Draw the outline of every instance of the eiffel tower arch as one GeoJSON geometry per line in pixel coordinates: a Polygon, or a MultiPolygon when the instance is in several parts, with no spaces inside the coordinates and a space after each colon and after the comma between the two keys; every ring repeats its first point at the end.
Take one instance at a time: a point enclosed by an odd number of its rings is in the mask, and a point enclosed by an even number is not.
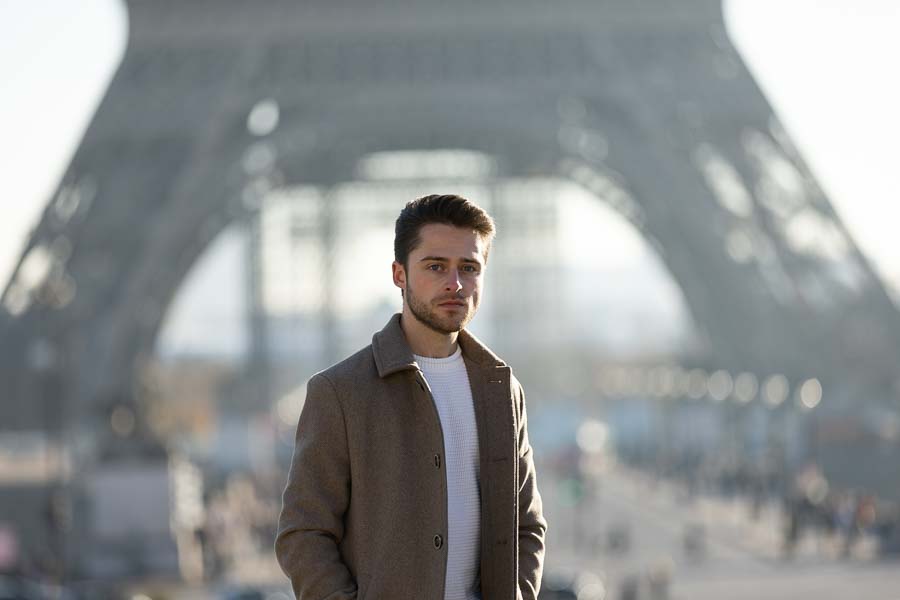
{"type": "MultiPolygon", "coordinates": [[[[64,179],[25,252],[48,251],[55,265],[40,291],[25,298],[14,277],[4,296],[21,314],[4,316],[5,338],[27,346],[45,337],[65,360],[57,369],[60,390],[75,407],[87,407],[98,398],[130,388],[135,358],[151,351],[166,307],[196,257],[226,224],[243,215],[254,185],[331,184],[352,179],[361,157],[382,150],[448,148],[479,150],[496,158],[500,176],[562,175],[580,183],[627,218],[655,248],[681,288],[711,356],[724,367],[829,377],[836,365],[850,366],[860,381],[888,383],[900,346],[896,310],[788,139],[726,37],[719,4],[709,0],[576,2],[553,5],[494,2],[457,8],[399,3],[373,6],[364,3],[308,4],[277,0],[261,4],[192,2],[128,2],[131,30],[126,56],[64,179]],[[248,114],[265,98],[278,104],[277,128],[261,137],[248,130],[248,114]],[[70,285],[78,291],[65,303],[70,285]]],[[[8,375],[20,381],[29,377],[21,356],[5,354],[8,375]]]]}
{"type": "Polygon", "coordinates": [[[209,0],[128,1],[130,37],[125,57],[58,190],[46,208],[3,295],[0,325],[0,373],[15,401],[2,407],[5,428],[28,428],[46,420],[46,407],[35,398],[53,396],[61,420],[86,420],[112,398],[133,396],[136,363],[152,353],[166,308],[198,256],[227,225],[252,213],[255,200],[269,189],[298,184],[332,185],[356,178],[359,161],[377,151],[463,149],[485,153],[497,161],[496,177],[561,176],[580,184],[627,219],[655,249],[681,289],[705,345],[706,362],[721,369],[817,378],[848,401],[890,394],[900,353],[900,324],[895,307],[788,138],[727,37],[719,3],[713,0],[566,0],[552,4],[503,0],[463,4],[209,0]],[[30,285],[22,267],[40,258],[48,267],[41,281],[30,285]]]}

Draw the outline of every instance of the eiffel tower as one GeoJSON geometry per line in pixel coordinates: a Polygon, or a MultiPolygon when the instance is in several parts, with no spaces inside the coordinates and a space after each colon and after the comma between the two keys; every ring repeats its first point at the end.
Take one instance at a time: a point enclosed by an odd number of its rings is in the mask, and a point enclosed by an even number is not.
{"type": "Polygon", "coordinates": [[[715,0],[564,0],[550,4],[530,0],[448,3],[264,0],[128,0],[129,40],[125,56],[59,188],[29,240],[18,269],[5,289],[0,314],[0,376],[13,401],[1,406],[3,426],[13,429],[44,422],[39,394],[53,394],[68,415],[88,414],[108,398],[132,395],[136,362],[152,353],[164,312],[195,260],[226,226],[248,215],[248,197],[272,187],[305,184],[328,186],[354,179],[357,162],[376,151],[458,148],[482,152],[496,159],[499,177],[558,176],[574,181],[620,213],[652,245],[680,287],[700,335],[708,363],[728,370],[815,378],[847,399],[890,394],[900,358],[900,319],[885,290],[797,152],[726,35],[720,3],[715,0]],[[39,287],[25,289],[21,265],[37,252],[52,263],[39,287]],[[248,114],[278,105],[277,126],[248,122],[248,114]]]}

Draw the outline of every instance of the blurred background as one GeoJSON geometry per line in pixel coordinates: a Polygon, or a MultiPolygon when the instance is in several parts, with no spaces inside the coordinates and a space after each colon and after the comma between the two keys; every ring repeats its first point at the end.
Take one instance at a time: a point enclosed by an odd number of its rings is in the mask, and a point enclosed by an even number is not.
{"type": "Polygon", "coordinates": [[[433,3],[198,0],[0,2],[0,190],[0,598],[281,599],[292,597],[271,548],[307,378],[367,343],[401,304],[390,277],[394,219],[406,201],[428,193],[460,193],[486,208],[498,223],[483,305],[471,329],[513,366],[528,395],[530,429],[549,526],[543,599],[888,598],[900,584],[900,253],[897,245],[900,82],[893,73],[900,50],[900,5],[890,0],[602,0],[433,3]]]}

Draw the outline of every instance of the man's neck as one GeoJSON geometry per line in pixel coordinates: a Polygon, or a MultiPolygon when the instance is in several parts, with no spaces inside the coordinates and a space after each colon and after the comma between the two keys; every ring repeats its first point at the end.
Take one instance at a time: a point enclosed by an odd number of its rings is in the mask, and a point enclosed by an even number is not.
{"type": "Polygon", "coordinates": [[[412,352],[417,355],[432,358],[447,358],[456,352],[458,345],[458,332],[446,334],[435,331],[422,323],[406,309],[402,312],[400,324],[412,352]]]}

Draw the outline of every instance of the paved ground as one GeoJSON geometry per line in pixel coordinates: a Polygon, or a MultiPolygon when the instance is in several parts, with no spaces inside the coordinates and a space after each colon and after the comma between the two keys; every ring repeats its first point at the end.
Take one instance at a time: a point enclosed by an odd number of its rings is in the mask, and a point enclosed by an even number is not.
{"type": "Polygon", "coordinates": [[[831,599],[900,600],[900,562],[879,562],[874,559],[874,541],[865,539],[849,560],[840,560],[836,541],[812,534],[802,539],[792,560],[783,559],[781,548],[781,512],[777,504],[766,505],[754,520],[745,501],[706,497],[690,499],[673,485],[656,483],[638,473],[620,470],[605,475],[593,501],[576,508],[566,501],[565,487],[546,482],[546,510],[552,527],[548,540],[548,574],[573,567],[600,574],[606,582],[609,600],[621,599],[626,581],[640,582],[638,600],[652,598],[650,579],[668,579],[669,600],[740,599],[831,599]],[[696,553],[687,550],[685,541],[702,529],[705,551],[696,553]],[[616,549],[617,532],[627,532],[628,549],[616,549]]]}

